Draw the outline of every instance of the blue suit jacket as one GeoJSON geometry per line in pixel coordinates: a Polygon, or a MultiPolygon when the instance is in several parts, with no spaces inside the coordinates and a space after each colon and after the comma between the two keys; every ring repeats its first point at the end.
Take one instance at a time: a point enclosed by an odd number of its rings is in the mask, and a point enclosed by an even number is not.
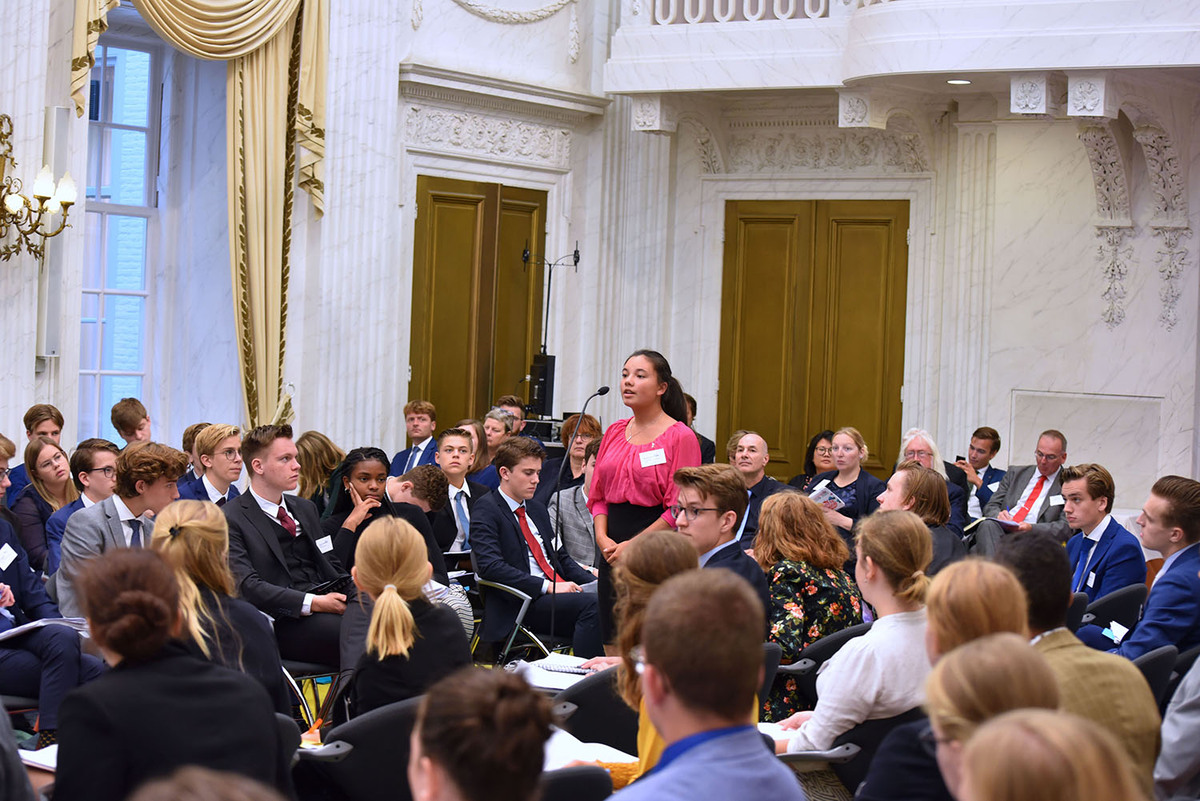
{"type": "Polygon", "coordinates": [[[15,623],[4,616],[0,614],[0,631],[6,631],[17,625],[39,619],[61,617],[58,608],[49,597],[44,588],[43,583],[31,567],[27,557],[11,526],[7,522],[0,520],[0,548],[7,544],[17,553],[6,569],[0,570],[0,582],[8,585],[12,590],[16,603],[7,609],[16,619],[15,623]]]}
{"type": "MultiPolygon", "coordinates": [[[[725,568],[741,576],[748,581],[763,603],[764,612],[769,617],[771,606],[770,592],[765,572],[759,564],[745,553],[740,542],[735,543],[719,550],[702,566],[706,569],[713,568],[725,568]]],[[[766,622],[769,630],[770,621],[766,622]]]]}
{"type": "Polygon", "coordinates": [[[53,575],[58,569],[61,561],[61,545],[68,519],[74,512],[84,508],[84,503],[82,497],[54,512],[47,521],[44,527],[48,554],[45,572],[47,576],[53,575]]]}
{"type": "MultiPolygon", "coordinates": [[[[1084,583],[1080,590],[1086,593],[1090,602],[1126,586],[1145,582],[1147,572],[1145,559],[1138,539],[1114,519],[1110,519],[1109,524],[1092,550],[1084,574],[1084,583]],[[1095,574],[1095,580],[1089,585],[1087,578],[1091,574],[1095,574]]],[[[1080,531],[1067,542],[1066,547],[1072,566],[1072,575],[1075,575],[1081,554],[1086,551],[1086,539],[1080,531]]]]}
{"type": "Polygon", "coordinates": [[[7,488],[5,496],[5,505],[11,508],[12,503],[16,496],[29,482],[27,471],[24,464],[19,464],[10,470],[9,474],[9,478],[11,485],[7,488]]]}
{"type": "Polygon", "coordinates": [[[1148,596],[1141,619],[1115,652],[1132,660],[1163,645],[1175,645],[1180,652],[1200,644],[1200,546],[1193,545],[1177,557],[1167,573],[1158,577],[1148,596]]]}
{"type": "MultiPolygon", "coordinates": [[[[512,586],[536,599],[542,596],[543,579],[530,574],[529,550],[516,518],[499,492],[495,489],[477,501],[471,511],[470,538],[477,574],[480,578],[512,586]]],[[[537,530],[545,554],[551,565],[564,579],[583,585],[596,579],[571,558],[563,545],[553,548],[553,527],[546,507],[531,500],[526,502],[527,515],[537,530]]],[[[503,640],[512,629],[520,605],[516,597],[500,592],[487,593],[480,639],[487,642],[503,640]]]]}
{"type": "MultiPolygon", "coordinates": [[[[180,501],[187,499],[194,500],[206,501],[210,500],[207,490],[204,485],[202,477],[197,477],[187,482],[180,482],[177,486],[180,501]]],[[[227,494],[227,499],[232,500],[238,497],[240,493],[236,486],[231,485],[227,494]]]]}
{"type": "MultiPolygon", "coordinates": [[[[404,469],[410,454],[412,447],[410,447],[397,453],[390,466],[389,475],[398,477],[404,473],[404,469]]],[[[435,458],[437,449],[437,439],[431,439],[429,443],[425,448],[415,466],[430,464],[436,464],[435,458]]]]}
{"type": "Polygon", "coordinates": [[[993,495],[993,491],[990,486],[1002,480],[1005,475],[1006,471],[989,465],[981,476],[982,484],[975,493],[979,503],[981,512],[993,495]]]}

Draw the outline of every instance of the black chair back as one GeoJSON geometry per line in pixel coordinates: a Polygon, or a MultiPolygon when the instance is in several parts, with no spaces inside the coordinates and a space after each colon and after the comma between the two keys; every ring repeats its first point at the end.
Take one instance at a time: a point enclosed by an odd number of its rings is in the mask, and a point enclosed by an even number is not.
{"type": "Polygon", "coordinates": [[[1196,646],[1179,654],[1160,703],[1160,712],[1165,716],[1167,708],[1179,685],[1192,667],[1200,653],[1200,646],[1196,646]]]}
{"type": "Polygon", "coordinates": [[[789,665],[779,665],[778,672],[792,674],[796,679],[798,693],[809,709],[815,708],[817,700],[816,681],[819,668],[849,641],[865,634],[870,630],[872,623],[862,623],[830,634],[811,643],[802,650],[796,662],[789,665]]]}
{"type": "Polygon", "coordinates": [[[617,686],[618,669],[614,667],[585,677],[570,687],[559,692],[554,699],[554,708],[562,728],[583,742],[603,743],[631,755],[637,755],[638,715],[619,696],[617,686]]]}
{"type": "Polygon", "coordinates": [[[541,801],[602,801],[612,795],[613,791],[611,778],[607,770],[598,766],[586,765],[564,768],[544,773],[540,779],[541,793],[541,801]]]}
{"type": "Polygon", "coordinates": [[[763,646],[764,654],[764,668],[763,681],[758,692],[758,701],[760,706],[766,701],[778,669],[782,656],[782,649],[777,643],[769,642],[764,642],[763,646]]]}
{"type": "Polygon", "coordinates": [[[1161,704],[1178,656],[1178,649],[1172,645],[1166,645],[1148,652],[1132,661],[1144,675],[1154,696],[1156,704],[1161,704]]]}
{"type": "Polygon", "coordinates": [[[1140,618],[1142,606],[1148,594],[1148,587],[1143,583],[1137,583],[1117,590],[1102,597],[1089,604],[1082,622],[1085,625],[1094,623],[1106,628],[1112,620],[1132,630],[1140,618]]]}
{"type": "Polygon", "coordinates": [[[313,774],[332,787],[333,795],[351,801],[376,801],[385,797],[391,801],[411,801],[411,792],[404,774],[409,759],[410,739],[422,695],[372,710],[332,729],[323,740],[327,745],[342,741],[353,748],[340,762],[307,762],[313,774]]]}
{"type": "Polygon", "coordinates": [[[1076,592],[1073,596],[1072,601],[1068,609],[1067,616],[1066,627],[1072,632],[1076,632],[1081,627],[1083,618],[1087,610],[1089,602],[1087,594],[1083,592],[1076,592]]]}
{"type": "Polygon", "coordinates": [[[287,715],[276,713],[275,715],[280,735],[280,744],[285,753],[289,755],[289,763],[294,765],[298,758],[297,751],[301,744],[301,732],[295,720],[287,715]]]}
{"type": "Polygon", "coordinates": [[[923,719],[927,716],[921,708],[914,708],[891,718],[865,721],[837,738],[834,743],[834,747],[847,744],[857,745],[860,749],[858,755],[844,763],[831,763],[830,767],[849,791],[852,796],[864,780],[874,756],[883,740],[892,730],[901,725],[923,719]]]}

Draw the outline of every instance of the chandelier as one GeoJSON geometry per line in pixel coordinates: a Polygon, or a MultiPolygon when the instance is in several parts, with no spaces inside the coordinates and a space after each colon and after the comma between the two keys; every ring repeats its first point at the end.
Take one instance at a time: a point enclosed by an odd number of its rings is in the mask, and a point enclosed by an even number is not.
{"type": "Polygon", "coordinates": [[[77,198],[77,189],[69,173],[65,173],[56,187],[49,165],[43,167],[33,182],[32,199],[21,193],[23,183],[8,172],[18,164],[12,156],[12,143],[13,123],[8,115],[0,114],[0,260],[7,260],[24,250],[39,260],[43,259],[45,240],[60,234],[66,226],[69,210],[77,198]],[[54,218],[61,213],[58,223],[54,228],[54,218]]]}

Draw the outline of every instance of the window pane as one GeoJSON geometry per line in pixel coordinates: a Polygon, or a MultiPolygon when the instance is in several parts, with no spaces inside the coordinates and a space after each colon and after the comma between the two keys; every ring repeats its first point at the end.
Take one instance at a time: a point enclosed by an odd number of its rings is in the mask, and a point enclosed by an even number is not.
{"type": "Polygon", "coordinates": [[[80,440],[99,435],[99,424],[97,419],[96,408],[97,377],[93,375],[80,375],[79,382],[78,434],[80,440]]]}
{"type": "Polygon", "coordinates": [[[144,313],[145,300],[139,297],[121,296],[105,296],[104,301],[101,370],[143,371],[144,313]]]}
{"type": "Polygon", "coordinates": [[[143,291],[145,287],[145,273],[147,222],[146,218],[115,215],[109,215],[108,222],[105,273],[105,285],[108,290],[143,291]]]}
{"type": "Polygon", "coordinates": [[[144,127],[148,125],[150,94],[150,54],[146,52],[109,47],[107,51],[107,62],[115,75],[112,85],[112,97],[111,122],[144,127]]]}
{"type": "Polygon", "coordinates": [[[142,378],[138,376],[102,376],[101,381],[101,389],[99,405],[101,436],[120,445],[123,441],[111,423],[110,414],[112,406],[121,399],[127,397],[141,397],[142,389],[142,378]]]}
{"type": "Polygon", "coordinates": [[[99,370],[99,356],[100,334],[99,308],[100,300],[99,295],[85,292],[82,296],[81,327],[80,370],[99,370]]]}
{"type": "Polygon", "coordinates": [[[146,205],[146,134],[140,131],[114,130],[106,131],[105,144],[108,168],[107,174],[103,178],[102,195],[111,196],[111,202],[129,205],[146,205]]]}
{"type": "Polygon", "coordinates": [[[85,236],[85,260],[82,277],[84,289],[100,289],[102,285],[101,281],[102,269],[102,237],[104,220],[101,214],[88,212],[85,216],[84,226],[85,236]]]}
{"type": "Polygon", "coordinates": [[[97,82],[99,87],[98,107],[88,116],[101,120],[107,120],[111,118],[111,106],[113,73],[111,67],[106,61],[107,48],[99,44],[94,55],[95,62],[91,72],[91,80],[97,82]]]}
{"type": "Polygon", "coordinates": [[[102,187],[102,174],[106,173],[102,144],[104,140],[104,134],[102,129],[95,125],[89,125],[88,132],[88,156],[86,198],[94,199],[100,196],[102,187]]]}

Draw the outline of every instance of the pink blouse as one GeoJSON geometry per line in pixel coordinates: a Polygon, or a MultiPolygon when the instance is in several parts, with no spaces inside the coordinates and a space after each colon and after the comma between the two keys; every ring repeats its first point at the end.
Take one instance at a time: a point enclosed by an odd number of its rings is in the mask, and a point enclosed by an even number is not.
{"type": "MultiPolygon", "coordinates": [[[[635,445],[626,441],[625,432],[631,418],[614,422],[606,432],[599,448],[592,485],[588,493],[588,507],[593,515],[608,514],[608,503],[628,503],[642,506],[673,505],[678,497],[673,479],[674,472],[680,467],[699,466],[701,461],[699,443],[695,432],[685,424],[677,421],[651,443],[635,445]]],[[[674,519],[667,510],[661,517],[674,528],[674,519]]]]}

